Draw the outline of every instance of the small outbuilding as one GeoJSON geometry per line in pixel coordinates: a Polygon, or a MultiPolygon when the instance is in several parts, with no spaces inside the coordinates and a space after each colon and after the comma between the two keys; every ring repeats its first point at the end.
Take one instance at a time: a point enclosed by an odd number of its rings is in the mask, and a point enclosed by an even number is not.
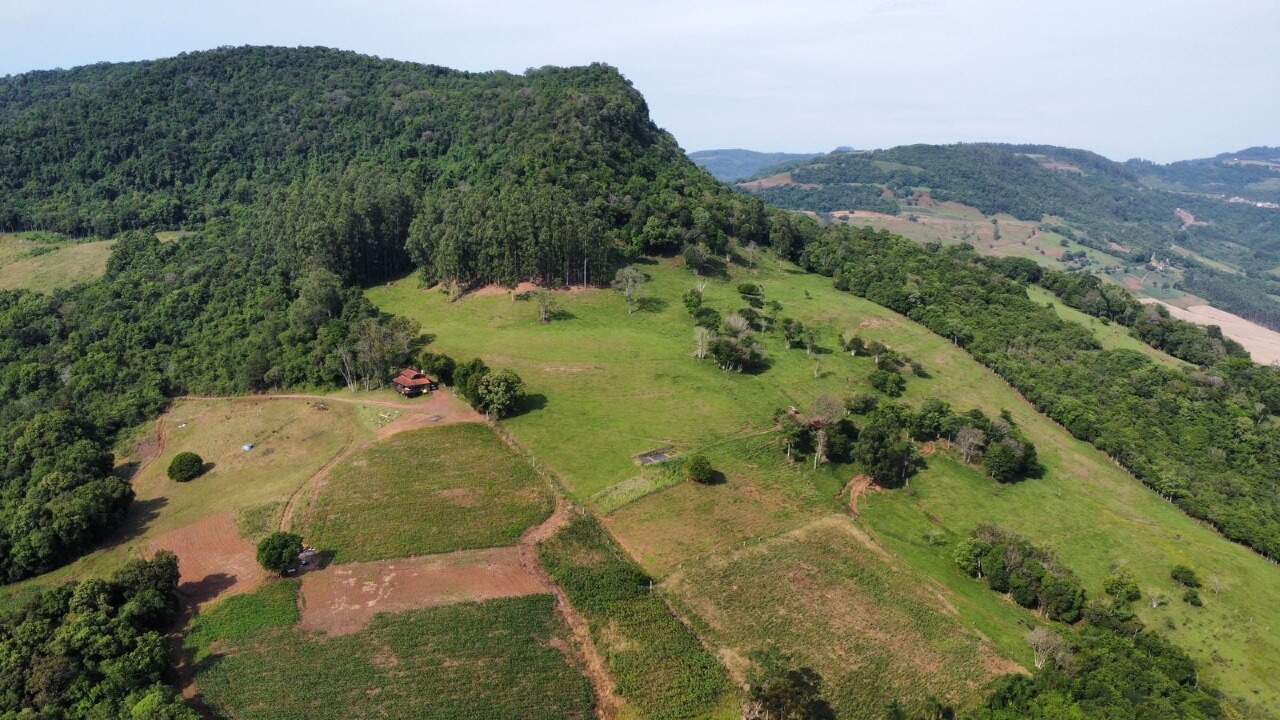
{"type": "Polygon", "coordinates": [[[435,379],[418,370],[411,368],[405,368],[392,380],[392,384],[396,391],[407,397],[412,397],[436,390],[439,386],[435,379]]]}

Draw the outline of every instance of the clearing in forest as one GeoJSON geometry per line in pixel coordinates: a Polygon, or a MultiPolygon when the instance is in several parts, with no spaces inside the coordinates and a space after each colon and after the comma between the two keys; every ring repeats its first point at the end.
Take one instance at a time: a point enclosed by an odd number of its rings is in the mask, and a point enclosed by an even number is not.
{"type": "Polygon", "coordinates": [[[27,289],[46,293],[99,278],[105,271],[107,262],[114,241],[102,240],[80,242],[72,240],[45,240],[31,239],[41,234],[24,233],[20,234],[0,234],[0,290],[27,289]]]}

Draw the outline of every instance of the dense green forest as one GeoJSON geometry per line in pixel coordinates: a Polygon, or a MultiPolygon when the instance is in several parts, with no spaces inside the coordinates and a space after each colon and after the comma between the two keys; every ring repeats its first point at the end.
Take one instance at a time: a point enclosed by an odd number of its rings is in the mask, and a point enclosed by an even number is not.
{"type": "Polygon", "coordinates": [[[140,720],[195,720],[200,716],[184,704],[169,684],[174,680],[166,631],[178,617],[180,605],[176,590],[179,575],[176,556],[160,552],[152,561],[132,560],[108,579],[94,579],[45,590],[20,608],[8,608],[0,617],[0,714],[7,718],[56,718],[79,719],[134,718],[140,720]]]}
{"type": "Polygon", "coordinates": [[[0,229],[119,236],[104,279],[48,296],[26,292],[0,292],[0,578],[10,581],[46,571],[80,554],[117,521],[132,498],[127,483],[112,474],[111,446],[119,432],[161,411],[170,396],[291,386],[374,385],[421,344],[421,328],[376,314],[354,286],[420,269],[425,279],[464,287],[484,282],[607,282],[621,263],[640,253],[674,252],[691,243],[721,252],[729,235],[791,251],[802,240],[786,218],[771,222],[761,201],[732,194],[686,160],[673,139],[650,123],[642,97],[608,66],[475,74],[322,49],[240,48],[190,54],[167,60],[32,73],[0,79],[0,229]],[[161,243],[147,230],[175,227],[199,230],[175,243],[161,243]]]}
{"type": "Polygon", "coordinates": [[[1208,368],[1192,372],[1166,369],[1135,351],[1103,351],[1087,329],[1065,321],[1027,297],[1024,286],[994,270],[968,247],[924,247],[885,232],[831,226],[805,249],[802,262],[808,269],[833,277],[837,286],[904,314],[961,345],[1011,383],[1036,406],[1080,438],[1092,442],[1189,514],[1209,521],[1227,536],[1271,558],[1280,557],[1280,494],[1274,480],[1280,476],[1280,432],[1270,420],[1280,409],[1280,373],[1231,352],[1208,368]]]}
{"type": "Polygon", "coordinates": [[[861,209],[897,214],[905,202],[927,191],[934,199],[965,203],[987,214],[1006,213],[1023,220],[1037,221],[1049,216],[1060,218],[1073,229],[1071,237],[1106,252],[1123,254],[1129,261],[1144,262],[1154,253],[1170,257],[1169,244],[1179,245],[1245,269],[1247,277],[1221,272],[1182,257],[1176,262],[1189,268],[1181,288],[1204,297],[1221,308],[1274,328],[1280,327],[1280,284],[1266,272],[1280,263],[1280,210],[1227,202],[1207,195],[1168,191],[1150,185],[1150,168],[1140,163],[1117,163],[1087,151],[1040,145],[960,144],[943,146],[913,145],[869,152],[833,153],[760,171],[762,175],[787,169],[797,185],[766,188],[756,193],[775,207],[822,212],[861,209]],[[1197,222],[1184,225],[1174,213],[1180,208],[1193,214],[1197,222]],[[881,197],[880,188],[892,191],[893,198],[881,197]]]}

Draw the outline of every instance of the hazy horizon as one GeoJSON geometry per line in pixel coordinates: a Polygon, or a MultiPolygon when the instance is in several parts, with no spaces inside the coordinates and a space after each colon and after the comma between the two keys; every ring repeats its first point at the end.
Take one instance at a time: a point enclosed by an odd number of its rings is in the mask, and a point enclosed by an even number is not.
{"type": "Polygon", "coordinates": [[[241,0],[187,9],[152,0],[128,3],[7,1],[0,3],[0,23],[9,30],[0,51],[0,75],[94,63],[152,59],[227,45],[323,45],[391,58],[477,71],[605,62],[617,67],[646,96],[653,118],[688,150],[743,148],[768,152],[827,152],[841,144],[864,149],[915,143],[981,142],[1042,143],[1089,149],[1116,160],[1140,157],[1162,162],[1208,156],[1258,145],[1280,145],[1280,55],[1280,3],[1246,0],[1214,6],[1188,1],[1111,3],[1089,0],[1066,7],[1035,7],[1006,0],[955,2],[932,0],[812,1],[781,5],[756,2],[655,3],[618,7],[582,2],[452,4],[401,0],[366,5],[349,0],[260,4],[241,0]]]}

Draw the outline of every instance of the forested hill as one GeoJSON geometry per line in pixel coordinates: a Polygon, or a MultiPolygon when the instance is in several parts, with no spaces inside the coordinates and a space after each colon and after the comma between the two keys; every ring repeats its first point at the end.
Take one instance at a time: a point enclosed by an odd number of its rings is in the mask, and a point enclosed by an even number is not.
{"type": "MultiPolygon", "coordinates": [[[[682,199],[718,193],[710,179],[686,160],[673,139],[650,121],[643,97],[613,68],[604,66],[535,69],[523,75],[463,72],[325,49],[240,48],[188,54],[164,60],[31,73],[0,79],[0,230],[40,229],[75,235],[110,235],[125,229],[189,227],[232,214],[235,207],[273,205],[272,232],[350,279],[373,279],[408,269],[403,242],[413,232],[407,253],[433,275],[476,281],[530,279],[565,281],[605,272],[622,252],[681,245],[694,222],[682,199]],[[339,243],[347,257],[333,257],[339,243]]],[[[729,220],[718,206],[702,228],[729,220]]]]}
{"type": "Polygon", "coordinates": [[[745,179],[755,176],[763,170],[785,163],[806,160],[817,156],[817,153],[762,152],[742,149],[716,149],[691,152],[687,157],[721,181],[732,182],[745,179]]]}
{"type": "MultiPolygon", "coordinates": [[[[1268,272],[1280,264],[1280,209],[1228,201],[1214,193],[1175,188],[1175,179],[1185,177],[1200,160],[1183,169],[1140,162],[1118,163],[1089,151],[1042,145],[959,144],[951,145],[911,145],[867,152],[838,152],[761,171],[778,175],[772,181],[744,186],[775,207],[821,212],[858,209],[898,214],[924,197],[967,204],[989,215],[1006,213],[1024,221],[1043,222],[1045,229],[1065,230],[1073,239],[1136,263],[1153,256],[1175,259],[1188,268],[1182,289],[1210,299],[1214,304],[1268,326],[1280,328],[1280,283],[1268,272]],[[1175,255],[1174,245],[1211,260],[1207,263],[1175,255]],[[1240,270],[1229,274],[1213,264],[1216,259],[1240,270]]],[[[1217,161],[1215,167],[1252,176],[1271,171],[1254,158],[1261,150],[1241,154],[1248,165],[1229,165],[1230,158],[1217,161]]]]}
{"type": "Polygon", "coordinates": [[[1257,146],[1234,152],[1224,153],[1208,158],[1180,161],[1162,165],[1141,160],[1130,160],[1125,165],[1146,184],[1152,187],[1177,191],[1235,197],[1256,202],[1280,203],[1280,147],[1257,146]]]}
{"type": "Polygon", "coordinates": [[[164,60],[32,73],[0,79],[0,229],[118,236],[103,279],[51,294],[0,290],[0,583],[43,572],[81,553],[119,520],[132,498],[129,485],[113,475],[110,449],[119,432],[157,413],[173,395],[381,382],[420,345],[421,328],[376,313],[355,285],[420,269],[425,279],[457,288],[488,282],[608,283],[616,269],[636,254],[670,252],[695,243],[722,254],[728,237],[788,249],[796,243],[786,218],[767,216],[763,202],[732,193],[686,159],[672,138],[651,123],[644,100],[617,71],[607,66],[475,74],[324,49],[239,48],[189,54],[164,60]],[[178,242],[161,243],[149,229],[194,229],[178,242]]]}

